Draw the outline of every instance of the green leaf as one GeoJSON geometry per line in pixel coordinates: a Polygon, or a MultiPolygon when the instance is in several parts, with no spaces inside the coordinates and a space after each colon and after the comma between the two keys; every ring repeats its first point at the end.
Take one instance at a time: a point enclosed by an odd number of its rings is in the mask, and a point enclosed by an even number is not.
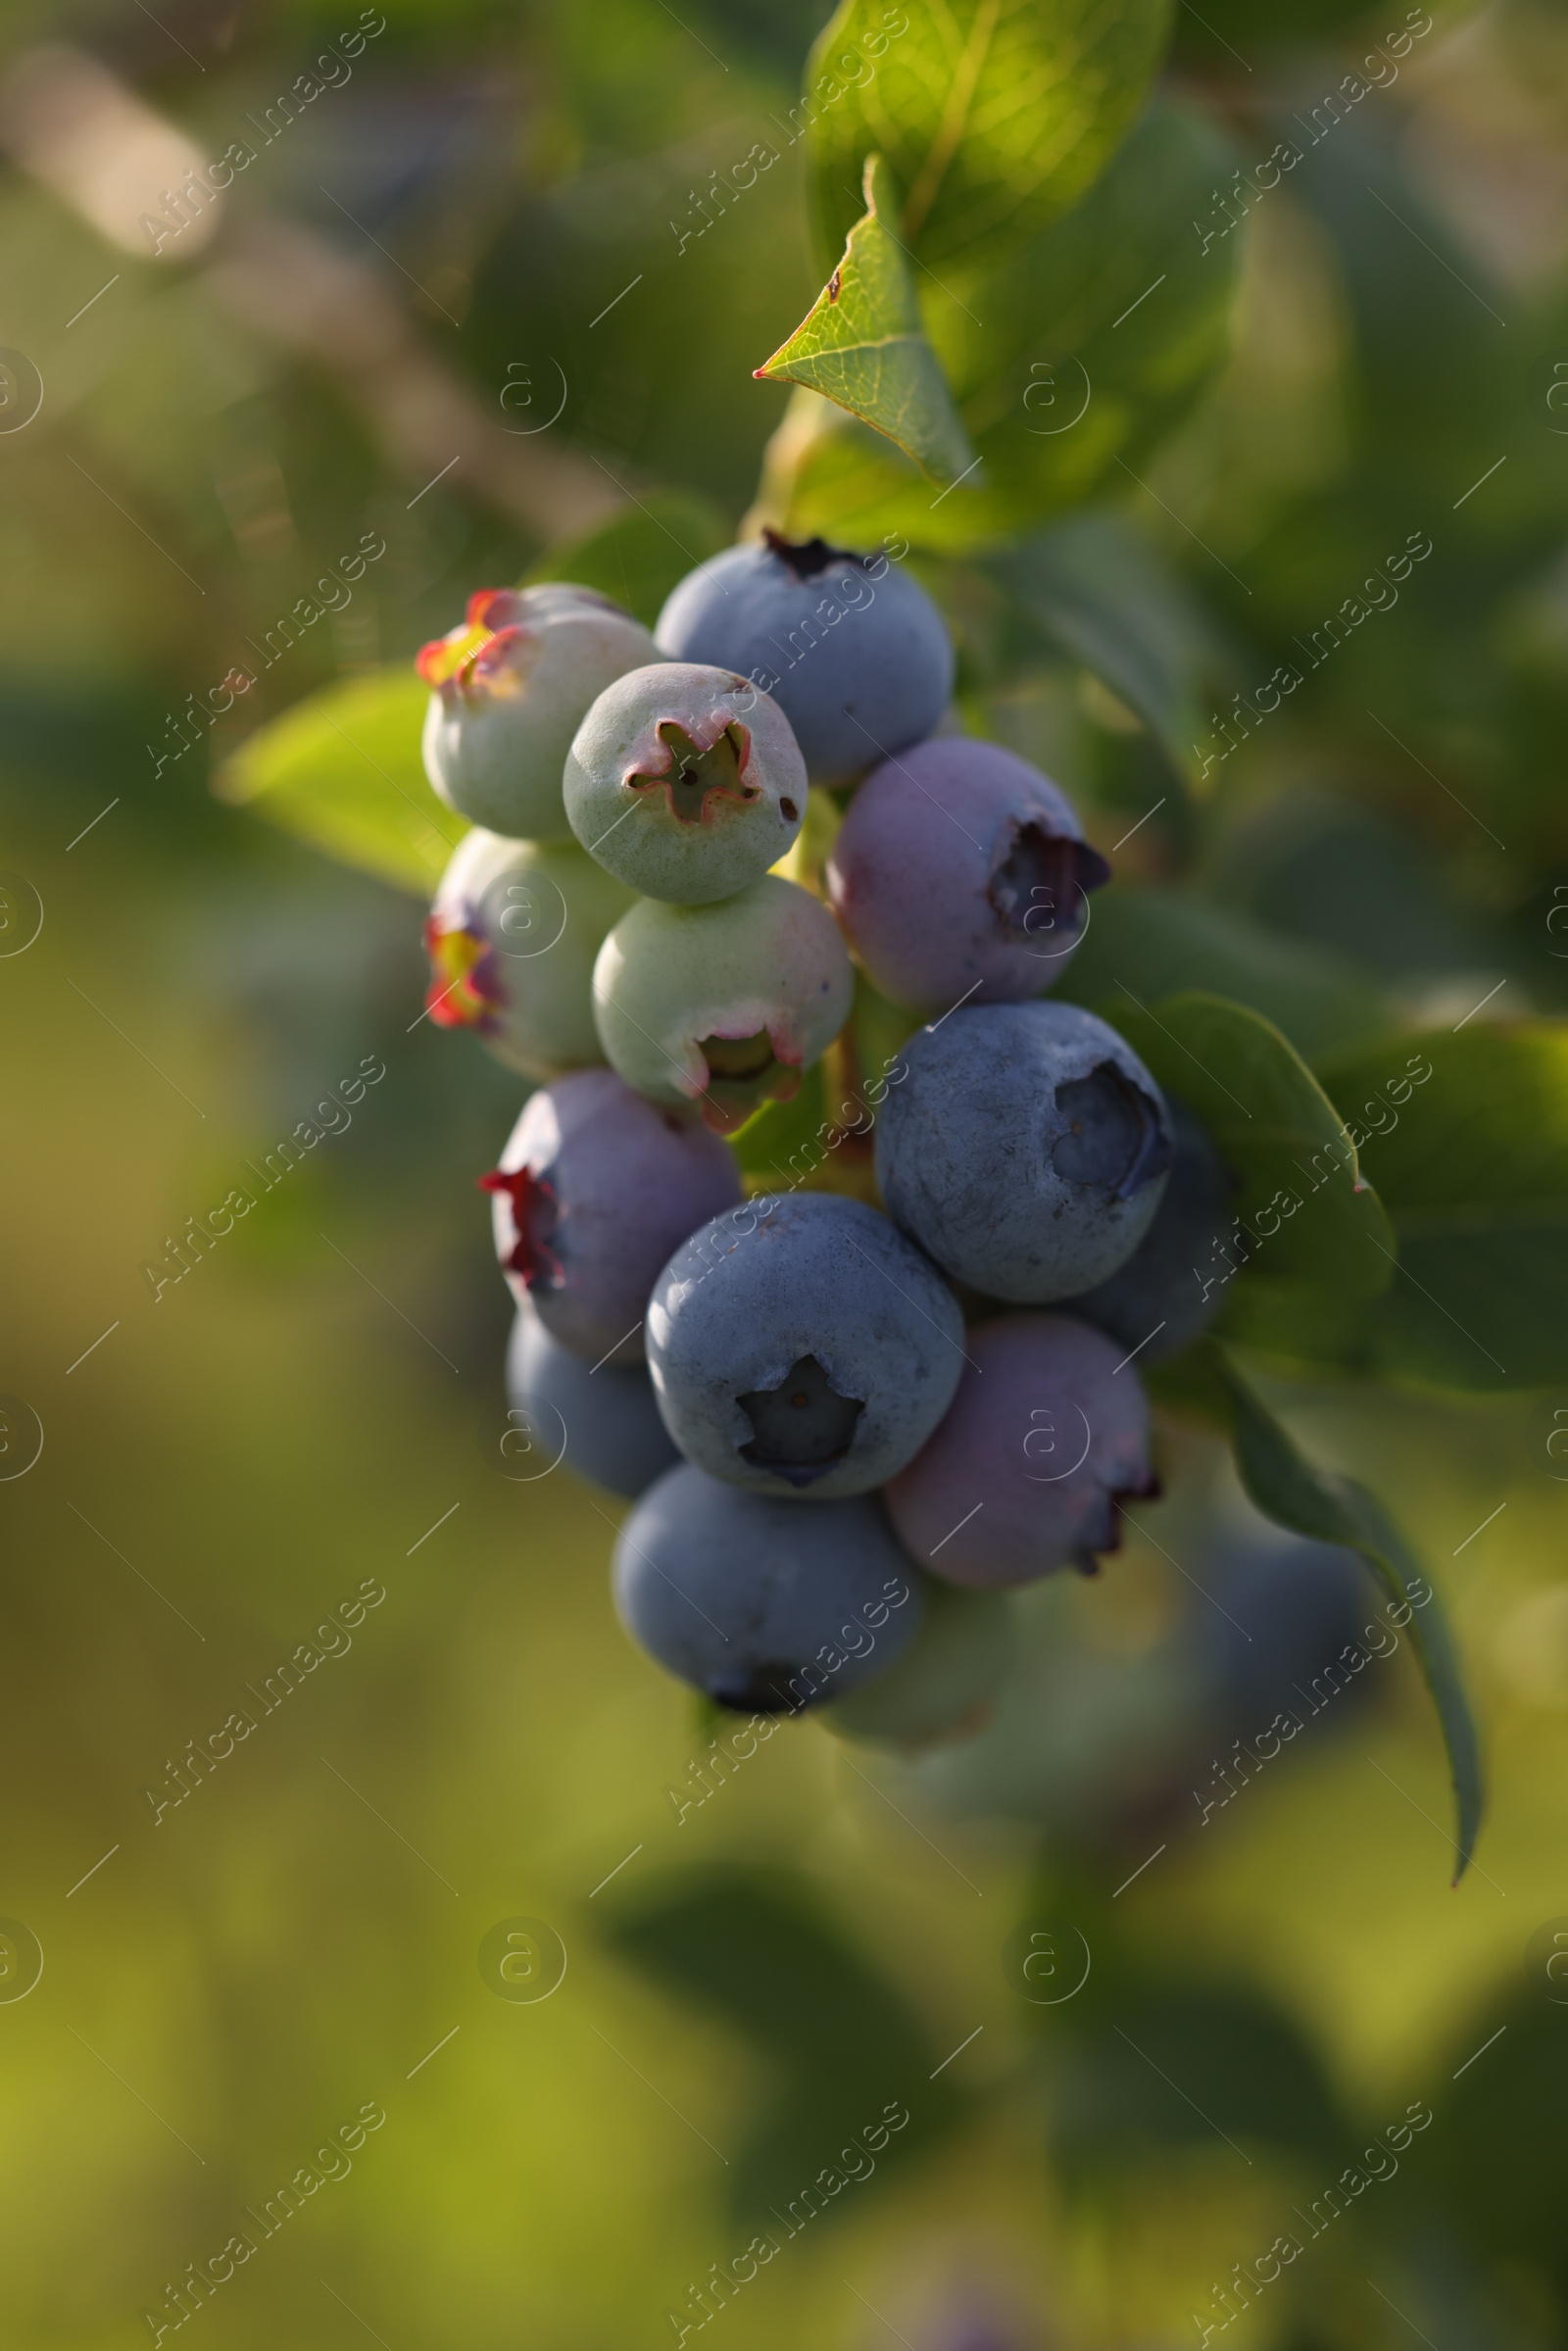
{"type": "Polygon", "coordinates": [[[1218,667],[1222,657],[1213,631],[1187,586],[1129,523],[1113,514],[1091,513],[1068,521],[983,564],[1049,644],[1070,655],[1107,685],[1149,727],[1181,774],[1198,780],[1193,749],[1199,726],[1199,699],[1203,680],[1218,667]]]}
{"type": "Polygon", "coordinates": [[[1004,263],[942,283],[919,278],[926,327],[986,472],[934,503],[912,467],[851,418],[799,395],[769,448],[760,502],[763,517],[792,537],[821,533],[861,546],[900,531],[918,546],[957,553],[1001,544],[1053,514],[1111,490],[1128,494],[1145,456],[1186,413],[1228,355],[1232,304],[1243,239],[1234,235],[1204,251],[1191,224],[1229,167],[1229,151],[1202,116],[1162,102],[1152,107],[1079,206],[1004,263]]]}
{"type": "Polygon", "coordinates": [[[411,668],[401,666],[330,686],[308,697],[250,737],[222,767],[213,786],[220,798],[255,810],[339,860],[427,899],[468,825],[435,796],[424,774],[419,742],[430,689],[411,668]]]}
{"type": "Polygon", "coordinates": [[[1237,1184],[1234,1231],[1219,1232],[1195,1277],[1227,1286],[1245,1249],[1246,1262],[1224,1303],[1225,1327],[1231,1335],[1289,1352],[1298,1347],[1297,1324],[1305,1315],[1326,1339],[1360,1323],[1360,1302],[1386,1289],[1393,1273],[1394,1237],[1376,1195],[1366,1183],[1333,1103],[1280,1031],[1254,1010],[1194,991],[1138,1007],[1125,993],[1107,1008],[1160,1085],[1181,1097],[1202,1120],[1237,1184]]]}
{"type": "Polygon", "coordinates": [[[1402,1035],[1322,1058],[1317,1074],[1356,1134],[1397,1234],[1399,1273],[1375,1309],[1370,1338],[1370,1365],[1383,1375],[1475,1390],[1548,1385],[1568,1377],[1568,1029],[1544,1022],[1402,1035]]]}
{"type": "Polygon", "coordinates": [[[652,628],[666,598],[681,579],[727,545],[732,535],[718,507],[697,493],[676,489],[651,489],[591,533],[548,548],[529,568],[520,585],[571,580],[612,598],[652,628]]]}
{"type": "Polygon", "coordinates": [[[843,256],[810,313],[789,340],[755,373],[764,379],[795,382],[831,400],[896,443],[932,477],[950,483],[976,464],[925,331],[905,249],[887,225],[893,190],[884,166],[872,155],[864,169],[865,213],[850,231],[843,256]]]}
{"type": "Polygon", "coordinates": [[[1118,886],[1094,896],[1089,926],[1054,995],[1093,1008],[1135,996],[1147,1004],[1183,988],[1197,987],[1250,1005],[1279,1027],[1306,1057],[1380,1033],[1389,1017],[1374,983],[1353,964],[1322,949],[1285,938],[1193,891],[1118,886]]]}
{"type": "Polygon", "coordinates": [[[784,1188],[803,1181],[811,1166],[808,1154],[791,1168],[791,1153],[805,1153],[826,1117],[825,1074],[820,1060],[804,1073],[798,1094],[788,1102],[768,1101],[728,1139],[742,1173],[784,1188]]]}
{"type": "Polygon", "coordinates": [[[810,1892],[774,1871],[719,1862],[682,1874],[636,1900],[624,1896],[611,1913],[611,1939],[618,1954],[672,1995],[739,2035],[774,2074],[777,2094],[760,2112],[750,2099],[751,2127],[729,2153],[731,2208],[746,2219],[788,2205],[854,2135],[878,2122],[890,2101],[903,2106],[908,2119],[876,2161],[895,2161],[947,2129],[962,2105],[949,2082],[930,2079],[938,2056],[922,2023],[897,1986],[822,1909],[810,1892]]]}
{"type": "Polygon", "coordinates": [[[1243,1484],[1254,1504],[1277,1523],[1314,1539],[1353,1549],[1363,1557],[1393,1599],[1408,1613],[1407,1632],[1438,1710],[1456,1803],[1456,1884],[1472,1855],[1485,1802],[1477,1736],[1450,1629],[1442,1603],[1401,1535],[1376,1496],[1357,1482],[1319,1469],[1307,1459],[1242,1375],[1219,1341],[1208,1337],[1171,1364],[1152,1366],[1148,1378],[1160,1400],[1196,1411],[1230,1435],[1243,1484]]]}
{"type": "Polygon", "coordinates": [[[902,233],[922,262],[939,266],[1032,235],[1070,206],[1100,173],[1142,102],[1169,38],[1169,0],[904,0],[905,30],[893,32],[883,0],[845,0],[814,45],[805,73],[813,202],[824,257],[836,251],[852,220],[864,158],[874,150],[885,156],[902,196],[902,233]]]}

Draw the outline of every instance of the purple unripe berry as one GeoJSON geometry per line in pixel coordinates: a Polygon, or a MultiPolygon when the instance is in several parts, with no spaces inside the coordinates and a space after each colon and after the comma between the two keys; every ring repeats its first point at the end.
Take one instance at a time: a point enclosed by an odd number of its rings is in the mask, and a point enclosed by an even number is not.
{"type": "Polygon", "coordinates": [[[1079,821],[1065,794],[1028,762],[998,746],[961,737],[922,743],[878,767],[855,794],[826,868],[829,900],[857,957],[878,990],[900,1005],[940,1013],[960,1003],[1017,1002],[1040,995],[1060,976],[1088,921],[1087,892],[1110,878],[1107,862],[1084,842],[1079,821]]]}
{"type": "Polygon", "coordinates": [[[648,1302],[649,1365],[663,1417],[680,1449],[712,1477],[762,1492],[813,1499],[867,1493],[905,1464],[934,1429],[953,1396],[963,1358],[961,1315],[954,1296],[927,1261],[875,1210],[843,1197],[810,1193],[757,1200],[696,1232],[672,1254],[648,1302]]]}
{"type": "Polygon", "coordinates": [[[1155,1215],[1171,1156],[1170,1121],[1159,1091],[1143,1063],[1110,1025],[1074,1005],[1041,1002],[958,1008],[918,1033],[903,1048],[906,1078],[889,1097],[877,1131],[875,1171],[890,1214],[949,1274],[988,1296],[1020,1303],[1048,1303],[1069,1298],[1109,1277],[1139,1246],[1155,1215]]]}
{"type": "Polygon", "coordinates": [[[712,1480],[685,1464],[660,1478],[623,1525],[614,1554],[612,1582],[617,1612],[630,1635],[665,1667],[727,1708],[746,1713],[796,1712],[820,1698],[848,1692],[893,1666],[917,1630],[923,1604],[922,1580],[899,1548],[879,1503],[868,1497],[826,1502],[811,1512],[712,1480]]]}
{"type": "Polygon", "coordinates": [[[786,717],[766,693],[728,669],[664,661],[630,671],[600,695],[585,716],[566,757],[562,787],[567,817],[578,840],[607,870],[645,896],[682,905],[723,900],[761,878],[793,845],[805,816],[808,787],[805,765],[786,717]]]}
{"type": "Polygon", "coordinates": [[[674,589],[660,616],[655,635],[661,651],[676,661],[707,662],[745,673],[773,696],[792,725],[812,783],[843,785],[878,760],[920,740],[935,727],[952,698],[954,652],[941,613],[918,583],[880,553],[867,558],[831,548],[819,539],[797,546],[768,531],[764,544],[731,548],[701,566],[674,589]]]}
{"type": "Polygon", "coordinates": [[[971,1327],[965,1338],[966,1362],[953,1405],[930,1441],[885,1490],[890,1515],[912,1558],[946,1580],[989,1591],[1023,1584],[1072,1564],[1093,1572],[1093,1555],[1119,1547],[1118,1502],[1158,1493],[1149,1457],[1150,1413],[1137,1371],[1104,1335],[1062,1314],[1019,1314],[971,1327]]]}
{"type": "Polygon", "coordinates": [[[495,1249],[520,1305],[526,1297],[547,1331],[562,1345],[591,1362],[636,1363],[644,1353],[643,1324],[652,1286],[671,1252],[695,1228],[741,1200],[741,1184],[729,1148],[688,1114],[653,1105],[608,1069],[578,1071],[532,1095],[515,1125],[496,1172],[481,1179],[481,1187],[494,1193],[495,1249]]]}
{"type": "Polygon", "coordinates": [[[583,1357],[561,1346],[546,1329],[526,1298],[519,1306],[507,1351],[506,1380],[509,1402],[526,1429],[538,1431],[547,1446],[564,1444],[563,1458],[573,1473],[612,1493],[634,1498],[680,1458],[662,1424],[646,1369],[640,1364],[591,1366],[583,1357]]]}

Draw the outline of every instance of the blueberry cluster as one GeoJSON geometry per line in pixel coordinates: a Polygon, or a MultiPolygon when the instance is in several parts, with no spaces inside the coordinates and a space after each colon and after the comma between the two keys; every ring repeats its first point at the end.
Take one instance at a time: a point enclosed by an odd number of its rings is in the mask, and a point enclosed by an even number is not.
{"type": "Polygon", "coordinates": [[[538,1083],[491,1175],[496,1248],[519,1308],[507,1367],[514,1419],[564,1430],[564,1459],[586,1477],[637,1501],[616,1543],[612,1582],[621,1621],[658,1660],[721,1706],[767,1713],[816,1706],[845,1735],[911,1745],[958,1736],[983,1720],[1010,1656],[1007,1590],[1115,1549],[1121,1501],[1155,1492],[1140,1365],[1195,1335],[1191,1255],[1225,1215],[1227,1179],[1205,1135],[1104,1020],[1044,996],[1066,966],[1108,871],[1060,789],[1019,757],[962,734],[949,714],[956,658],[941,615],[918,584],[878,559],[768,537],[703,565],[673,591],[653,637],[597,593],[563,585],[476,594],[465,624],[419,657],[433,691],[423,744],[432,784],[476,825],[451,862],[426,928],[434,1019],[474,1028],[506,1063],[538,1083]],[[748,1195],[730,1136],[798,1089],[824,1054],[860,1141],[810,1188],[748,1195]],[[907,1040],[875,1086],[858,1065],[850,1016],[859,991],[907,1040]],[[811,631],[826,580],[839,624],[811,631]]]}

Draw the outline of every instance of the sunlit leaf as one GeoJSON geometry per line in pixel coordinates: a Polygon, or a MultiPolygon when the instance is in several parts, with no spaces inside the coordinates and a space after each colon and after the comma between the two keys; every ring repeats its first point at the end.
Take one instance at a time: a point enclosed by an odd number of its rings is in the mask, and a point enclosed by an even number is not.
{"type": "Polygon", "coordinates": [[[814,205],[824,257],[836,250],[855,215],[854,197],[865,157],[877,150],[887,159],[902,198],[903,234],[923,262],[938,266],[1031,235],[1066,209],[1096,177],[1136,113],[1164,50],[1172,10],[1164,0],[911,0],[891,11],[878,0],[844,0],[811,51],[805,83],[814,205]]]}
{"type": "Polygon", "coordinates": [[[432,792],[423,770],[419,743],[430,688],[409,666],[335,684],[304,700],[253,735],[220,770],[214,787],[222,799],[247,806],[336,858],[426,898],[468,826],[432,792]]]}
{"type": "Polygon", "coordinates": [[[756,372],[764,379],[795,382],[833,401],[892,440],[934,478],[951,483],[975,463],[941,369],[925,334],[908,260],[888,223],[892,187],[885,169],[874,156],[864,166],[865,212],[850,231],[844,253],[812,310],[789,340],[756,372]]]}

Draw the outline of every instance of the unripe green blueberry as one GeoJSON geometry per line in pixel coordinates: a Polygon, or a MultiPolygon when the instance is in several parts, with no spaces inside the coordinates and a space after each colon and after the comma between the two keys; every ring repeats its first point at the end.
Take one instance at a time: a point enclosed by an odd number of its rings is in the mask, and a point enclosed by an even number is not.
{"type": "Polygon", "coordinates": [[[647,897],[687,905],[722,900],[758,881],[791,848],[805,815],[808,786],[805,765],[789,723],[768,695],[733,671],[694,663],[662,662],[630,671],[601,693],[578,729],[565,761],[563,784],[565,811],[576,837],[609,870],[647,897]]]}
{"type": "Polygon", "coordinates": [[[433,1022],[445,1028],[473,1028],[498,1059],[526,1077],[541,1081],[605,1058],[593,1017],[592,977],[595,958],[607,933],[632,904],[632,895],[574,844],[543,845],[513,841],[477,828],[465,838],[446,869],[423,932],[432,974],[425,1005],[433,1022]]]}
{"type": "Polygon", "coordinates": [[[1007,1593],[965,1590],[928,1577],[923,1584],[927,1608],[912,1641],[886,1673],[821,1707],[817,1720],[839,1736],[915,1752],[976,1736],[989,1724],[1014,1644],[1013,1602],[1007,1593]]]}
{"type": "Polygon", "coordinates": [[[713,904],[683,906],[644,898],[617,923],[601,948],[594,973],[595,1015],[605,1055],[623,1080],[658,1102],[702,1103],[705,1121],[718,1132],[731,1132],[765,1099],[789,1100],[798,1091],[801,1073],[815,1062],[846,1022],[853,999],[853,970],[838,927],[822,903],[796,884],[769,874],[733,897],[713,904]]]}
{"type": "Polygon", "coordinates": [[[424,764],[434,791],[470,821],[514,839],[555,842],[572,837],[562,800],[562,770],[572,737],[595,698],[619,675],[661,658],[650,634],[631,616],[590,589],[557,583],[523,590],[482,590],[470,598],[465,624],[424,646],[416,660],[417,672],[434,688],[423,732],[424,764]]]}

